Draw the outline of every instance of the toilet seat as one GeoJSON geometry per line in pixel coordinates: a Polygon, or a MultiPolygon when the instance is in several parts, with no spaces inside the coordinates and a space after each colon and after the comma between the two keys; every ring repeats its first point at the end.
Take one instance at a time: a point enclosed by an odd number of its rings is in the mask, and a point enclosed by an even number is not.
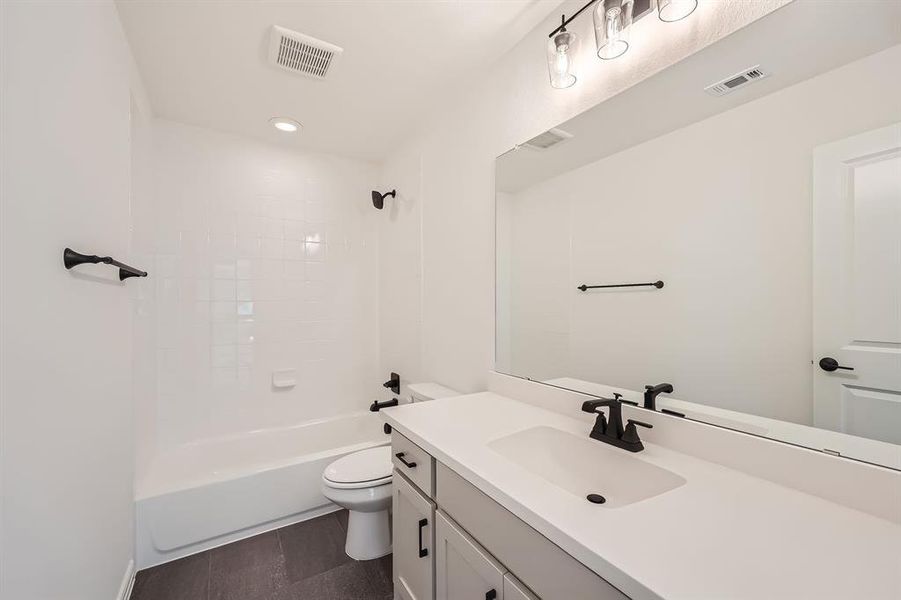
{"type": "Polygon", "coordinates": [[[355,489],[375,487],[391,483],[393,466],[389,446],[381,446],[352,453],[333,462],[323,471],[323,483],[329,487],[337,489],[355,489]]]}

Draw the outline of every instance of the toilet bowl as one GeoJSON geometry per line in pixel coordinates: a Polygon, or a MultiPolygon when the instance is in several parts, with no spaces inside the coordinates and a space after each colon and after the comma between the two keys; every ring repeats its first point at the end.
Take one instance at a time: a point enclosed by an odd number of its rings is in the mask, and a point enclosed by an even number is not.
{"type": "Polygon", "coordinates": [[[368,560],[378,558],[391,553],[391,539],[389,519],[389,510],[392,498],[392,467],[390,447],[382,446],[348,454],[330,464],[322,474],[322,493],[329,500],[349,510],[349,514],[345,550],[347,555],[356,560],[368,560]]]}

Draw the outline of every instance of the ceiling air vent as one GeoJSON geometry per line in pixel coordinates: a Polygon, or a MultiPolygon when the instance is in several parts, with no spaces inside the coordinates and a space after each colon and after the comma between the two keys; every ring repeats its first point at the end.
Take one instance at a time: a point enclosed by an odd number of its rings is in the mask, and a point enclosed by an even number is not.
{"type": "Polygon", "coordinates": [[[706,92],[714,96],[723,96],[730,93],[735,90],[748,84],[768,77],[770,73],[764,72],[759,65],[742,71],[704,88],[706,92]]]}
{"type": "Polygon", "coordinates": [[[272,27],[269,49],[269,60],[277,66],[288,71],[317,79],[324,79],[343,51],[340,47],[306,35],[277,26],[272,27]]]}
{"type": "Polygon", "coordinates": [[[525,142],[523,146],[529,147],[534,149],[545,150],[550,148],[564,141],[573,137],[573,135],[560,129],[553,128],[525,142]]]}

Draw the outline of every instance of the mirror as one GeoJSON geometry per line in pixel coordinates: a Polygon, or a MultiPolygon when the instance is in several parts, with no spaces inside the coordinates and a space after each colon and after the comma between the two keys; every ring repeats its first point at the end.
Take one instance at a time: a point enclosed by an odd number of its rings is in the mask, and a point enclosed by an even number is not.
{"type": "Polygon", "coordinates": [[[681,416],[901,470],[901,76],[901,10],[896,2],[832,3],[794,2],[613,98],[503,154],[496,165],[496,371],[605,397],[615,392],[644,405],[646,385],[670,384],[647,393],[647,405],[681,416]],[[748,82],[704,88],[740,75],[748,82]]]}

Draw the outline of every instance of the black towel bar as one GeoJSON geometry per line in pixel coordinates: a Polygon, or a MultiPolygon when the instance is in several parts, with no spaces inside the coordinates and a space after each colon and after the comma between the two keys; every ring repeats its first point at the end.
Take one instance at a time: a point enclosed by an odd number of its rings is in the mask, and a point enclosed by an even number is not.
{"type": "Polygon", "coordinates": [[[69,248],[65,248],[63,256],[65,269],[70,269],[78,265],[88,263],[95,264],[99,263],[108,264],[119,268],[119,276],[120,282],[131,277],[146,277],[148,273],[120,262],[108,256],[104,257],[93,255],[87,255],[76,252],[69,248]]]}
{"type": "Polygon", "coordinates": [[[658,281],[649,283],[618,284],[604,285],[593,285],[591,286],[583,284],[576,288],[584,292],[589,289],[608,288],[640,287],[650,287],[652,286],[659,289],[664,287],[664,282],[659,280],[658,281]]]}

